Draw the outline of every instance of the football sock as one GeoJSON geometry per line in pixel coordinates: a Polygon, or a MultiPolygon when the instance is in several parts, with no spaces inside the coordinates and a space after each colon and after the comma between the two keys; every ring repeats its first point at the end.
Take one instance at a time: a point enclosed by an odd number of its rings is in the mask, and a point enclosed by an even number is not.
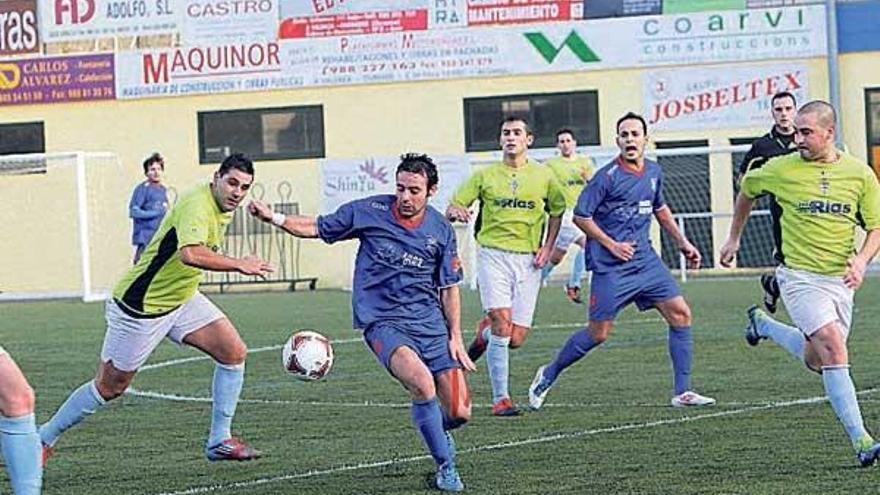
{"type": "Polygon", "coordinates": [[[583,249],[579,249],[576,253],[571,264],[571,272],[568,283],[568,287],[581,287],[581,282],[582,276],[585,270],[585,261],[583,249]]]}
{"type": "Polygon", "coordinates": [[[693,338],[690,326],[672,327],[670,325],[668,333],[668,348],[673,370],[673,375],[674,393],[676,396],[690,389],[690,379],[692,363],[693,347],[693,338]]]}
{"type": "Polygon", "coordinates": [[[553,383],[562,371],[576,362],[598,345],[593,340],[587,328],[585,328],[576,331],[570,336],[558,353],[555,359],[544,368],[543,377],[553,383]]]}
{"type": "Polygon", "coordinates": [[[42,443],[51,447],[57,442],[59,436],[68,429],[78,424],[104,406],[107,402],[101,397],[93,380],[84,384],[74,391],[56,412],[49,421],[39,428],[39,435],[42,443]]]}
{"type": "Polygon", "coordinates": [[[210,447],[220,444],[222,441],[231,437],[231,425],[236,409],[243,383],[245,367],[244,363],[233,365],[228,365],[217,362],[215,368],[212,386],[212,413],[210,433],[207,444],[210,447]]]}
{"type": "Polygon", "coordinates": [[[782,323],[774,319],[767,315],[762,315],[760,318],[756,318],[757,333],[772,340],[800,361],[803,362],[804,358],[806,339],[800,330],[796,328],[782,323]]]}
{"type": "Polygon", "coordinates": [[[451,460],[448,441],[443,428],[442,412],[436,397],[424,400],[412,400],[411,415],[413,424],[419,432],[423,439],[436,464],[440,466],[451,460]]]}
{"type": "Polygon", "coordinates": [[[41,461],[41,449],[40,438],[37,432],[33,413],[24,416],[14,417],[0,416],[0,444],[14,495],[40,495],[42,476],[41,461]]]}
{"type": "Polygon", "coordinates": [[[842,424],[853,445],[858,448],[859,442],[862,438],[869,435],[864,427],[863,420],[857,400],[854,385],[851,378],[848,365],[838,365],[834,366],[822,366],[822,372],[823,382],[826,394],[836,415],[842,424]]]}
{"type": "Polygon", "coordinates": [[[490,334],[488,342],[487,357],[487,364],[493,395],[493,403],[497,403],[501,399],[509,397],[508,387],[509,365],[509,347],[510,337],[502,337],[490,334]]]}

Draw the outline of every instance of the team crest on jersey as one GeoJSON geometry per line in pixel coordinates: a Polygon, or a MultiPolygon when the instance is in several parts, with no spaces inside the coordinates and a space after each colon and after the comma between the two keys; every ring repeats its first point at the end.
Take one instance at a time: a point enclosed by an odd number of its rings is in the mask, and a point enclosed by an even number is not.
{"type": "Polygon", "coordinates": [[[827,171],[823,170],[821,173],[821,177],[819,183],[819,187],[820,191],[823,195],[827,195],[829,193],[830,187],[829,175],[827,171]]]}
{"type": "Polygon", "coordinates": [[[656,178],[652,178],[650,179],[652,192],[656,192],[657,180],[656,178]]]}
{"type": "Polygon", "coordinates": [[[510,180],[509,184],[511,191],[513,195],[516,195],[519,186],[518,182],[515,178],[510,180]]]}

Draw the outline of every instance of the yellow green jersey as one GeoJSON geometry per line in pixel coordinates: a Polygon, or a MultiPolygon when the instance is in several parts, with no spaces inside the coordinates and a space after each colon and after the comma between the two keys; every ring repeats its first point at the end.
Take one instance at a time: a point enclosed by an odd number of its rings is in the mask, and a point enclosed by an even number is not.
{"type": "Polygon", "coordinates": [[[554,157],[544,162],[544,165],[551,169],[561,186],[566,200],[567,209],[573,209],[584,187],[592,177],[596,169],[595,163],[590,157],[583,155],[576,155],[571,159],[567,159],[561,156],[554,157]]]}
{"type": "Polygon", "coordinates": [[[550,169],[529,160],[525,165],[515,168],[498,162],[477,171],[457,189],[451,201],[453,206],[468,207],[476,200],[480,200],[480,210],[476,223],[477,241],[481,246],[519,253],[533,253],[540,249],[546,214],[557,217],[562,215],[566,208],[566,201],[561,187],[550,169]]]}
{"type": "Polygon", "coordinates": [[[860,226],[868,230],[880,228],[880,186],[871,168],[850,155],[842,152],[837,162],[829,163],[805,161],[797,152],[769,160],[763,167],[750,170],[743,179],[742,191],[749,199],[765,194],[772,195],[781,208],[780,226],[781,232],[781,246],[777,246],[784,264],[789,267],[825,275],[839,275],[845,273],[847,260],[855,251],[855,227],[860,226]]]}
{"type": "Polygon", "coordinates": [[[180,259],[180,248],[192,245],[203,245],[216,252],[220,250],[226,229],[232,218],[233,212],[224,213],[220,210],[214,197],[210,185],[206,184],[187,191],[166,215],[137,264],[130,269],[115,286],[113,296],[126,312],[147,317],[153,317],[168,313],[184,303],[192,297],[202,279],[202,270],[185,264],[180,259]]]}

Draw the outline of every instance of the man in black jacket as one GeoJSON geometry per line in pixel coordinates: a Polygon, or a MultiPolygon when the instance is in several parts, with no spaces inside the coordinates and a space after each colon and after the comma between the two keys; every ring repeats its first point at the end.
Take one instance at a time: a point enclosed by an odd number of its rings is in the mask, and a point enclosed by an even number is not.
{"type": "MultiPolygon", "coordinates": [[[[794,152],[797,148],[794,142],[794,119],[797,109],[796,100],[793,94],[786,92],[781,92],[774,95],[771,99],[771,113],[774,120],[774,125],[769,132],[755,141],[743,159],[739,167],[737,177],[737,184],[741,181],[742,177],[750,170],[759,168],[772,158],[794,152]]],[[[769,312],[775,313],[780,292],[774,273],[770,272],[761,276],[761,285],[764,292],[764,304],[769,312]]],[[[780,234],[779,218],[781,214],[781,210],[775,199],[770,197],[770,208],[774,245],[774,257],[778,262],[777,253],[779,252],[780,234]]]]}

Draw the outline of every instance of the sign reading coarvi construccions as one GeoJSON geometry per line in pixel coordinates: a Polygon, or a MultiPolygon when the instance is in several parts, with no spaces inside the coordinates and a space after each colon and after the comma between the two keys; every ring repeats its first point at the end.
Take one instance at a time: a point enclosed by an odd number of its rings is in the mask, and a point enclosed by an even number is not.
{"type": "Polygon", "coordinates": [[[741,11],[699,12],[668,16],[653,16],[444,29],[286,39],[268,42],[246,42],[117,53],[117,97],[131,98],[277,89],[306,86],[343,85],[600,70],[624,68],[803,58],[825,55],[825,15],[823,6],[741,11]]]}
{"type": "Polygon", "coordinates": [[[771,123],[770,100],[774,94],[784,91],[792,93],[798,101],[807,101],[809,96],[807,66],[803,64],[710,66],[649,71],[643,77],[643,114],[648,120],[648,124],[657,130],[681,130],[704,129],[708,127],[762,127],[771,123]]]}

